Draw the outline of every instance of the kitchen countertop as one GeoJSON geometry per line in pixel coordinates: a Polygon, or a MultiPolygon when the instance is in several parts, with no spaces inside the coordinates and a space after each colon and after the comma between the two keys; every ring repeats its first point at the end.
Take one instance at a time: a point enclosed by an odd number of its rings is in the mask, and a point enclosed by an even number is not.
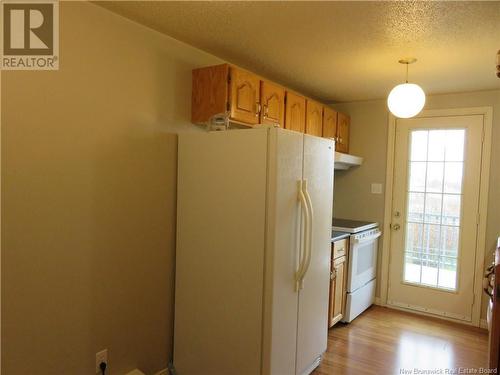
{"type": "Polygon", "coordinates": [[[342,239],[346,238],[350,236],[350,233],[338,231],[332,231],[332,233],[331,242],[335,242],[342,239]]]}

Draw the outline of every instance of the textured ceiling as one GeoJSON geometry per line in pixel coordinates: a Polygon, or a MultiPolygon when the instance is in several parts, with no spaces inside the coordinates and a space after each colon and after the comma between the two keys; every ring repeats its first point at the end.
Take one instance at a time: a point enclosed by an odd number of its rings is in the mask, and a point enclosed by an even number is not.
{"type": "Polygon", "coordinates": [[[261,1],[225,2],[114,1],[96,3],[115,12],[285,85],[321,100],[334,102],[384,98],[394,85],[404,80],[404,68],[396,62],[399,58],[410,56],[418,57],[418,62],[410,67],[410,80],[420,84],[427,93],[435,94],[500,88],[500,80],[495,75],[495,56],[500,47],[500,1],[478,2],[474,1],[442,2],[427,1],[369,2],[349,1],[329,2],[265,2],[261,1]]]}

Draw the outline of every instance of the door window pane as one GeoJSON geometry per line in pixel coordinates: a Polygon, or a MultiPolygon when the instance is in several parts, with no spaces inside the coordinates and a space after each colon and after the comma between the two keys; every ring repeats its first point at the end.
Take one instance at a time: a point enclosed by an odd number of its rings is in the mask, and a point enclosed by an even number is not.
{"type": "Polygon", "coordinates": [[[406,245],[405,260],[404,279],[410,282],[419,283],[421,275],[421,260],[422,252],[423,230],[423,224],[408,223],[406,229],[406,245]]]}
{"type": "Polygon", "coordinates": [[[432,193],[432,194],[427,193],[425,196],[425,212],[424,223],[430,223],[441,224],[442,194],[436,194],[432,193]]]}
{"type": "Polygon", "coordinates": [[[428,135],[428,131],[416,131],[412,134],[411,143],[411,156],[410,161],[427,161],[427,149],[428,135]]]}
{"type": "Polygon", "coordinates": [[[427,161],[445,161],[445,149],[447,130],[429,130],[428,133],[428,150],[427,161]]]}
{"type": "Polygon", "coordinates": [[[417,253],[414,254],[408,253],[405,256],[405,281],[413,283],[420,283],[421,270],[421,266],[420,255],[417,253]]]}
{"type": "Polygon", "coordinates": [[[432,260],[436,260],[440,253],[440,226],[432,224],[424,224],[423,245],[422,253],[428,256],[432,257],[432,260]]]}
{"type": "Polygon", "coordinates": [[[425,187],[426,169],[427,163],[425,162],[410,162],[410,179],[409,183],[410,191],[417,192],[425,192],[425,187]]]}
{"type": "Polygon", "coordinates": [[[457,258],[453,258],[443,257],[441,260],[441,265],[439,269],[438,286],[443,288],[452,289],[456,289],[457,258]]]}
{"type": "Polygon", "coordinates": [[[459,228],[457,227],[446,226],[442,226],[441,231],[441,256],[448,257],[452,257],[456,258],[458,255],[459,233],[459,228]]]}
{"type": "Polygon", "coordinates": [[[445,162],[444,185],[444,192],[449,193],[460,194],[462,189],[462,180],[463,166],[463,162],[445,162]]]}
{"type": "Polygon", "coordinates": [[[408,209],[408,221],[413,222],[419,222],[419,223],[423,221],[424,207],[424,193],[417,193],[409,192],[408,209]]]}
{"type": "Polygon", "coordinates": [[[456,290],[457,270],[460,235],[463,163],[465,136],[465,130],[461,129],[443,130],[416,130],[411,132],[411,144],[408,179],[408,184],[406,216],[406,227],[404,281],[439,288],[456,290]]]}
{"type": "Polygon", "coordinates": [[[438,264],[437,260],[432,257],[428,255],[423,255],[422,264],[422,272],[421,283],[425,285],[431,286],[435,286],[437,284],[438,276],[438,264]]]}
{"type": "Polygon", "coordinates": [[[444,194],[443,197],[442,223],[447,225],[458,226],[460,225],[461,199],[461,195],[456,195],[444,194]]]}
{"type": "Polygon", "coordinates": [[[432,162],[427,164],[426,187],[426,192],[442,192],[443,188],[444,162],[432,162]]]}
{"type": "Polygon", "coordinates": [[[422,252],[423,238],[423,224],[413,223],[408,223],[406,231],[406,246],[407,252],[415,253],[419,254],[422,252]]]}

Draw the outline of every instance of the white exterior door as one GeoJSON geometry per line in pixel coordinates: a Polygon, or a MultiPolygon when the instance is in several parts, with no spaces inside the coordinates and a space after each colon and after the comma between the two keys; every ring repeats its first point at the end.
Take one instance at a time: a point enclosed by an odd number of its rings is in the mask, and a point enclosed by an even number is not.
{"type": "Polygon", "coordinates": [[[304,278],[303,287],[299,292],[296,375],[308,374],[317,363],[314,362],[327,348],[328,299],[329,291],[331,251],[331,239],[333,187],[333,145],[332,141],[304,134],[304,154],[303,179],[307,181],[307,190],[310,196],[312,205],[312,240],[310,265],[304,278]]]}
{"type": "Polygon", "coordinates": [[[394,172],[392,226],[389,277],[388,304],[465,321],[472,321],[475,254],[476,250],[483,125],[483,116],[463,116],[398,119],[396,123],[396,140],[394,172]]]}

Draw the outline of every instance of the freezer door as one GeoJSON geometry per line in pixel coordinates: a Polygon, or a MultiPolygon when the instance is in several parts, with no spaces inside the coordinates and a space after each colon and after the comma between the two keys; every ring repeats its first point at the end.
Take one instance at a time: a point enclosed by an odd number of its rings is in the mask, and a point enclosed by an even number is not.
{"type": "Polygon", "coordinates": [[[298,198],[298,183],[302,180],[303,157],[303,134],[287,130],[273,129],[270,133],[269,144],[267,206],[267,218],[264,295],[264,310],[263,375],[293,375],[295,371],[295,363],[297,328],[298,291],[295,288],[295,277],[298,269],[303,229],[301,225],[301,208],[298,198]]]}
{"type": "Polygon", "coordinates": [[[234,130],[225,132],[205,132],[180,134],[178,152],[177,247],[176,258],[174,352],[173,361],[178,373],[184,375],[257,375],[261,373],[262,363],[262,338],[266,205],[268,130],[234,130]]]}
{"type": "Polygon", "coordinates": [[[313,213],[312,218],[312,232],[311,261],[303,282],[303,288],[299,292],[298,326],[297,345],[297,365],[295,375],[301,375],[309,373],[317,360],[325,351],[327,347],[327,329],[331,241],[332,206],[333,198],[333,165],[334,145],[332,141],[322,138],[304,135],[304,154],[303,177],[307,182],[307,189],[311,200],[313,213]]]}

